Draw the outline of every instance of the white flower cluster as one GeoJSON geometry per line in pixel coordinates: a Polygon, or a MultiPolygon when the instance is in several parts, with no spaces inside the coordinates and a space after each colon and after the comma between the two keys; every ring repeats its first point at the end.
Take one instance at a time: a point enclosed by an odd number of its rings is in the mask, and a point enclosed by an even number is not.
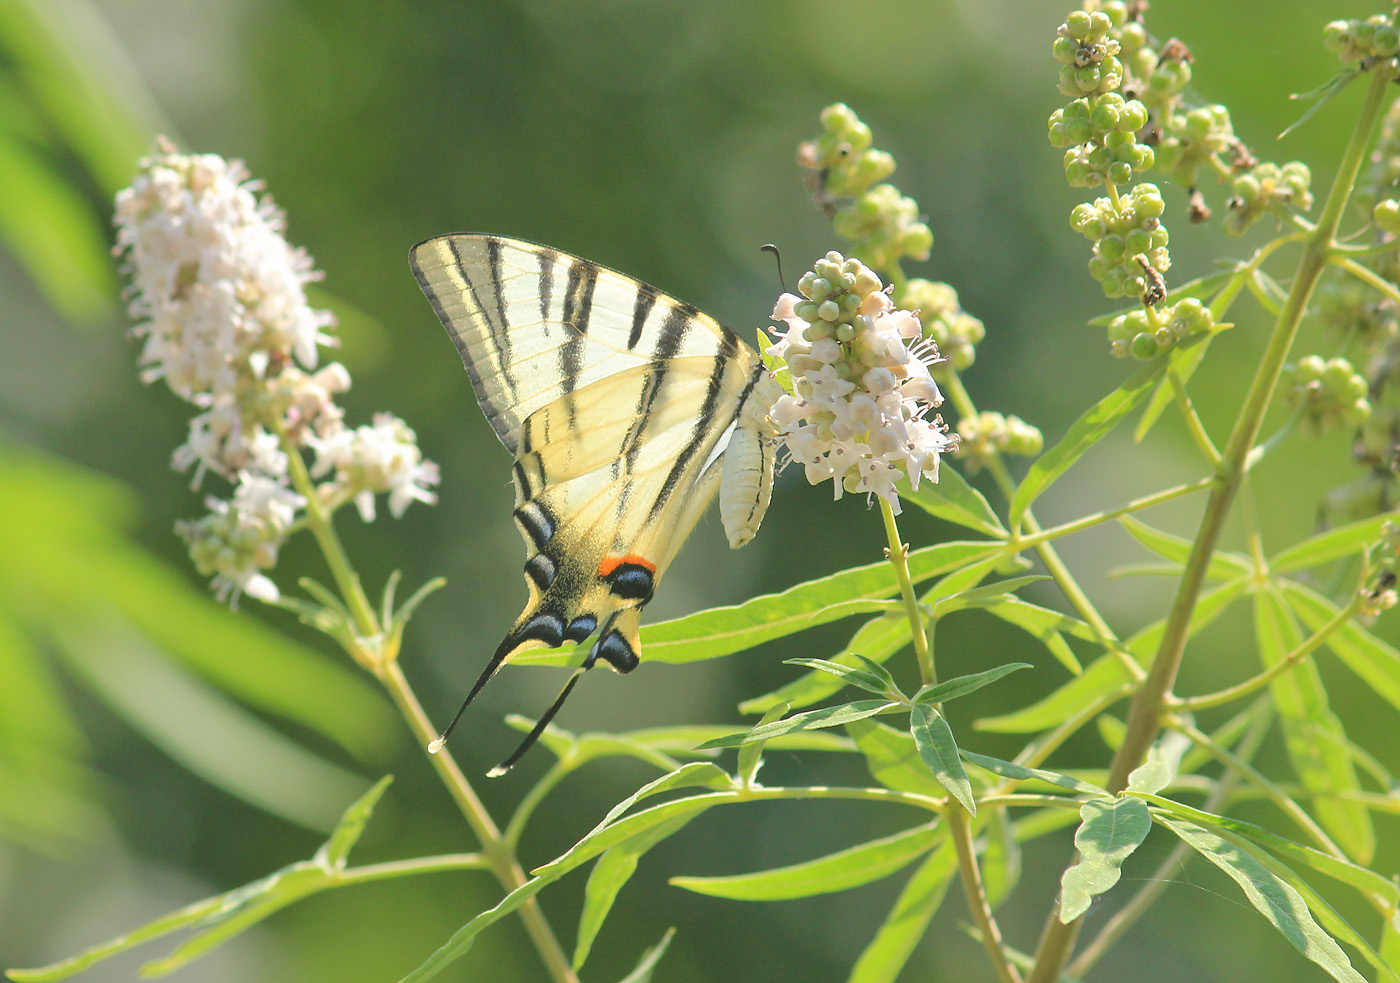
{"type": "Polygon", "coordinates": [[[116,196],[117,254],[124,257],[131,278],[129,313],[139,322],[132,333],[143,340],[140,362],[144,382],[163,379],[172,391],[199,410],[171,461],[178,470],[192,470],[194,488],[213,472],[234,485],[230,499],[208,498],[208,516],[176,525],[201,573],[214,576],[214,588],[222,599],[245,593],[270,601],[278,598],[277,588],[261,571],[270,569],[306,500],[290,488],[291,455],[315,449],[322,470],[334,466],[336,478],[318,487],[317,496],[333,507],[353,498],[367,521],[374,517],[373,495],[387,491],[396,518],[412,499],[432,503],[438,468],[421,458],[411,429],[391,416],[376,417],[375,426],[349,430],[333,397],[349,389],[351,376],[339,362],[317,368],[320,345],[336,345],[331,314],[309,306],[303,286],[319,277],[306,253],[289,245],[283,236],[284,217],[240,163],[212,155],[184,155],[162,140],[155,154],[141,161],[136,180],[116,196]]]}
{"type": "Polygon", "coordinates": [[[794,460],[803,464],[810,484],[833,479],[835,498],[846,492],[878,495],[900,513],[896,483],[905,476],[915,490],[923,474],[937,482],[940,454],[957,450],[957,436],[949,436],[940,416],[925,419],[929,411],[943,400],[928,367],[942,360],[935,345],[923,339],[917,314],[895,309],[878,276],[858,261],[831,251],[803,276],[798,286],[803,296],[781,295],[772,317],[789,325],[767,352],[784,360],[792,376],[793,393],[779,398],[772,411],[794,460]]]}

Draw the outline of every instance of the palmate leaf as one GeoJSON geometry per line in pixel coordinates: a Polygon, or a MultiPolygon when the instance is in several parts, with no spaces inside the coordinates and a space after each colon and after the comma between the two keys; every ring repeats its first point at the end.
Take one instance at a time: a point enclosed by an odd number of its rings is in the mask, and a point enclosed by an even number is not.
{"type": "MultiPolygon", "coordinates": [[[[760,596],[742,604],[710,609],[681,618],[645,626],[640,634],[644,660],[683,664],[728,655],[822,624],[859,614],[893,608],[888,600],[900,591],[890,563],[881,561],[799,584],[779,593],[760,596]]],[[[916,583],[1005,551],[1004,544],[983,542],[948,542],[913,551],[909,557],[910,575],[916,583]]],[[[557,649],[535,649],[524,652],[512,660],[513,665],[581,665],[589,646],[565,645],[557,649]]]]}
{"type": "Polygon", "coordinates": [[[735,900],[756,901],[786,900],[847,890],[891,875],[926,853],[943,838],[944,832],[940,822],[931,823],[868,842],[822,857],[789,866],[745,874],[716,877],[672,877],[668,883],[702,894],[735,900]]]}
{"type": "Polygon", "coordinates": [[[1341,983],[1365,983],[1365,978],[1354,969],[1345,953],[1333,938],[1317,924],[1301,894],[1242,847],[1194,823],[1168,818],[1159,814],[1154,817],[1158,823],[1169,829],[1238,884],[1251,904],[1305,956],[1341,983]]]}
{"type": "Polygon", "coordinates": [[[1084,803],[1080,810],[1081,824],[1073,839],[1080,858],[1062,874],[1058,916],[1063,924],[1070,924],[1088,910],[1093,898],[1110,890],[1120,880],[1122,863],[1141,845],[1152,825],[1150,811],[1142,800],[1130,796],[1116,799],[1096,798],[1084,803]]]}
{"type": "MultiPolygon", "coordinates": [[[[1319,796],[1314,803],[1317,819],[1351,856],[1366,863],[1375,851],[1375,836],[1369,811],[1361,803],[1343,798],[1347,793],[1359,791],[1360,785],[1347,746],[1343,724],[1329,707],[1326,690],[1314,664],[1306,660],[1270,681],[1269,687],[1284,731],[1289,758],[1303,786],[1319,796]]],[[[1255,630],[1261,661],[1266,668],[1279,662],[1303,642],[1302,634],[1279,590],[1275,585],[1255,594],[1255,630]]]]}
{"type": "Polygon", "coordinates": [[[1160,357],[1141,368],[1120,386],[1089,409],[1072,425],[1064,437],[1035,461],[1019,486],[1010,505],[1008,523],[1013,529],[1019,527],[1026,511],[1038,497],[1091,447],[1105,436],[1149,394],[1155,382],[1163,373],[1168,363],[1166,358],[1160,357]]]}

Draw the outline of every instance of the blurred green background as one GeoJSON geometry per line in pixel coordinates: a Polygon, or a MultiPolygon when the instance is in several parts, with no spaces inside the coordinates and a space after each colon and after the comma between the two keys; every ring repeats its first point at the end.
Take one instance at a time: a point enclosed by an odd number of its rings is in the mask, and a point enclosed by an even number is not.
{"type": "MultiPolygon", "coordinates": [[[[838,241],[806,197],[793,158],[826,103],[848,101],[900,164],[893,183],[920,202],[937,237],[931,261],[908,272],[950,282],[989,333],[965,382],[980,407],[1021,415],[1054,439],[1132,367],[1109,359],[1102,331],[1083,322],[1112,308],[1085,272],[1088,245],[1067,227],[1078,193],[1065,185],[1044,121],[1059,103],[1049,43],[1068,6],[1047,0],[440,2],[392,0],[0,0],[0,781],[0,965],[39,965],[310,854],[333,816],[372,778],[398,775],[354,856],[360,862],[471,848],[467,831],[386,701],[313,633],[250,600],[236,617],[215,607],[170,528],[202,501],[167,464],[189,414],[166,390],[139,384],[110,250],[110,202],[158,131],[190,150],[243,158],[289,214],[289,235],[327,274],[313,301],[336,310],[354,388],[343,400],[355,425],[384,409],[404,417],[443,472],[440,505],[365,526],[347,511],[341,534],[373,594],[395,568],[411,588],[438,574],[450,580],[412,622],[402,660],[434,720],[445,721],[524,601],[519,538],[509,518],[508,460],[473,401],[458,359],[406,268],[407,247],[436,233],[483,230],[545,242],[628,272],[697,304],[748,336],[765,321],[779,286],[761,242],[781,246],[790,278],[838,241]]],[[[841,980],[898,893],[902,876],[848,894],[763,906],[705,899],[665,885],[666,876],[755,870],[816,856],[916,820],[870,806],[784,803],[712,812],[646,858],[599,940],[584,979],[618,979],[670,924],[681,927],[656,980],[841,980]]],[[[1351,91],[1281,144],[1274,138],[1301,110],[1287,94],[1321,85],[1337,68],[1318,43],[1323,20],[1375,12],[1361,3],[1160,0],[1148,26],[1191,45],[1198,98],[1230,105],[1237,130],[1262,158],[1304,159],[1324,191],[1360,95],[1351,91]]],[[[181,973],[188,980],[394,980],[499,894],[485,874],[442,874],[310,899],[181,973]]],[[[879,514],[807,486],[795,468],[782,476],[762,536],[731,555],[713,515],[702,522],[648,613],[653,620],[748,597],[881,555],[879,514]]],[[[1099,972],[1144,980],[1321,979],[1214,873],[1193,864],[1099,972]]],[[[739,720],[734,705],[791,677],[782,657],[828,655],[854,628],[846,623],[704,666],[590,675],[558,722],[573,730],[739,720]]],[[[1181,429],[1168,420],[1144,447],[1116,434],[1037,505],[1046,525],[1203,473],[1181,429]]],[[[950,673],[1027,657],[1039,667],[965,701],[953,724],[975,750],[1011,755],[1013,739],[973,732],[972,719],[1024,703],[1064,681],[1064,669],[992,620],[970,613],[939,629],[940,657],[950,673]]],[[[1340,436],[1274,459],[1258,472],[1257,502],[1277,547],[1314,529],[1320,496],[1356,476],[1340,436]]],[[[1064,543],[1062,552],[1124,635],[1163,613],[1168,584],[1107,574],[1144,557],[1119,530],[1108,529],[1064,543]]],[[[555,792],[523,843],[526,863],[551,859],[652,773],[627,762],[594,765],[555,792]]],[[[505,712],[539,713],[558,684],[552,672],[513,670],[489,686],[454,743],[463,766],[478,776],[517,739],[500,721],[505,712]]],[[[1207,425],[1224,434],[1268,324],[1246,298],[1195,387],[1207,425]]],[[[1001,915],[1011,942],[1031,949],[1070,848],[1067,832],[1028,849],[1024,882],[1001,915]]],[[[903,978],[964,981],[989,975],[952,897],[903,978]]],[[[1245,617],[1226,620],[1189,651],[1180,691],[1195,692],[1245,675],[1254,660],[1245,617]]],[[[492,929],[445,978],[524,982],[544,975],[517,922],[492,929]]],[[[1398,768],[1393,716],[1353,678],[1322,665],[1351,736],[1398,768]]],[[[1251,247],[1184,223],[1185,193],[1168,193],[1176,283],[1251,247]]],[[[768,782],[865,782],[855,762],[788,752],[769,762],[768,782]]],[[[539,750],[508,778],[479,786],[502,819],[546,763],[539,750]]],[[[542,896],[568,946],[584,879],[577,874],[542,896]]],[[[325,577],[309,542],[296,541],[273,576],[287,590],[301,573],[325,577]]],[[[129,980],[160,945],[87,971],[82,980],[129,980]]],[[[1105,762],[1104,746],[1088,731],[1056,760],[1065,765],[1105,762]]],[[[1189,536],[1200,503],[1192,500],[1146,518],[1189,536]]],[[[1123,877],[1129,890],[1169,847],[1153,837],[1123,877]]],[[[954,533],[911,514],[903,531],[918,546],[954,533]]],[[[1397,828],[1382,817],[1378,869],[1395,870],[1397,828]]],[[[1113,897],[1088,914],[1090,931],[1115,909],[1113,897]]]]}

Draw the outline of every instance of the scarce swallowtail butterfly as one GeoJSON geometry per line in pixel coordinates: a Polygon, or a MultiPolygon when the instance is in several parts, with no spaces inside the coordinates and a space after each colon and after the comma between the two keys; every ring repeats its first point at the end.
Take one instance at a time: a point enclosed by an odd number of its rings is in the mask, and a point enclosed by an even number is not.
{"type": "Polygon", "coordinates": [[[515,519],[525,541],[528,601],[433,749],[440,748],[468,704],[501,666],[524,650],[596,638],[586,658],[519,748],[490,774],[504,774],[540,735],[584,671],[600,660],[622,673],[638,665],[640,615],[675,554],[718,488],[721,517],[732,548],[753,538],[770,499],[777,432],[767,413],[782,391],[757,354],[718,322],[691,306],[616,271],[545,246],[491,235],[461,234],[430,238],[412,248],[409,262],[425,294],[460,352],[478,401],[501,441],[514,457],[515,519]]]}

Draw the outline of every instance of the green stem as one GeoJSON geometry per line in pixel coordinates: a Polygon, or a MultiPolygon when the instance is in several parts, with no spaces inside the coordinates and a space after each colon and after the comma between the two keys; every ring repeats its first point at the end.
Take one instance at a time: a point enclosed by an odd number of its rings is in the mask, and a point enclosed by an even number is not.
{"type": "MultiPolygon", "coordinates": [[[[1132,701],[1124,740],[1111,764],[1107,787],[1119,792],[1158,734],[1162,710],[1167,701],[1180,666],[1195,604],[1232,500],[1244,474],[1245,466],[1311,294],[1331,255],[1337,229],[1385,102],[1387,79],[1378,73],[1372,80],[1365,103],[1340,164],[1317,225],[1307,237],[1291,289],[1261,359],[1227,445],[1148,676],[1132,701]]],[[[1053,912],[1048,918],[1028,983],[1051,983],[1058,978],[1077,936],[1079,920],[1065,926],[1053,912]]]]}
{"type": "Polygon", "coordinates": [[[482,869],[490,866],[487,860],[481,853],[463,853],[422,857],[347,868],[334,876],[336,886],[429,873],[456,870],[469,870],[482,869]]]}
{"type": "MultiPolygon", "coordinates": [[[[1100,959],[1156,901],[1174,879],[1193,851],[1186,843],[1179,841],[1154,872],[1120,910],[1114,914],[1069,966],[1067,976],[1081,980],[1100,959]]],[[[1240,780],[1237,772],[1229,770],[1219,779],[1202,806],[1205,812],[1217,813],[1226,805],[1240,780]]],[[[1259,714],[1239,747],[1238,756],[1245,761],[1252,759],[1272,720],[1270,714],[1259,714]]]]}
{"type": "MultiPolygon", "coordinates": [[[[1033,542],[1038,556],[1071,605],[1090,626],[1103,637],[1110,640],[1116,640],[1116,634],[1102,617],[1048,541],[1037,541],[1036,537],[1043,532],[1029,507],[1023,514],[1022,525],[1031,534],[1026,540],[1033,542]]],[[[976,417],[976,408],[957,373],[950,370],[938,381],[962,417],[976,417]]],[[[1015,492],[1015,484],[1001,459],[995,456],[985,465],[1007,501],[1011,501],[1015,492]]]]}
{"type": "Polygon", "coordinates": [[[1175,366],[1168,366],[1167,375],[1176,402],[1191,436],[1203,454],[1213,467],[1220,463],[1220,455],[1210,438],[1196,411],[1180,375],[1175,366]]]}
{"type": "MultiPolygon", "coordinates": [[[[376,615],[334,528],[330,514],[320,500],[298,449],[282,435],[282,444],[288,455],[293,486],[306,500],[307,524],[323,553],[352,618],[358,638],[351,655],[374,674],[386,688],[421,746],[426,747],[437,735],[402,672],[396,658],[386,657],[380,642],[384,641],[376,615]]],[[[509,893],[525,883],[526,875],[455,760],[445,751],[427,756],[482,846],[482,852],[498,881],[509,893]]],[[[554,980],[558,983],[579,983],[536,898],[530,899],[520,906],[519,915],[554,980]]]]}
{"type": "MultiPolygon", "coordinates": [[[[1334,254],[1332,262],[1382,294],[1389,300],[1400,303],[1400,288],[1349,256],[1338,256],[1334,254]]],[[[1391,250],[1396,247],[1391,243],[1391,250]]]]}
{"type": "Polygon", "coordinates": [[[931,685],[937,682],[936,671],[923,616],[920,611],[918,599],[915,594],[907,562],[907,548],[900,538],[893,511],[890,505],[884,498],[879,498],[879,504],[888,542],[888,556],[895,570],[906,615],[909,621],[923,685],[931,685]]]}
{"type": "Polygon", "coordinates": [[[948,811],[947,822],[958,857],[961,882],[974,920],[980,930],[980,938],[1001,983],[1021,983],[1021,976],[1007,960],[1000,930],[993,916],[977,861],[972,835],[970,814],[960,805],[953,805],[948,811]]]}
{"type": "Polygon", "coordinates": [[[1267,685],[1274,679],[1298,665],[1320,646],[1360,610],[1360,600],[1354,597],[1350,604],[1339,612],[1316,632],[1283,659],[1245,681],[1212,693],[1174,701],[1171,705],[1173,709],[1192,712],[1225,704],[1252,694],[1267,685]]]}

